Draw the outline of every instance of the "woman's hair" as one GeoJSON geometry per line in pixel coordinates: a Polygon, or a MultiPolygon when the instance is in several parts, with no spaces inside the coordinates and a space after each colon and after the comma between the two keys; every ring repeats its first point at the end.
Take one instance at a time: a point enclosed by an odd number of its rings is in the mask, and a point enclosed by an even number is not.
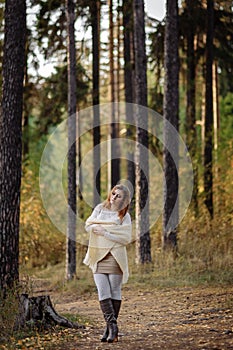
{"type": "Polygon", "coordinates": [[[110,209],[111,206],[110,201],[111,195],[115,190],[119,190],[123,192],[123,197],[121,207],[119,211],[118,212],[118,216],[122,221],[127,212],[129,207],[130,201],[130,192],[128,188],[125,185],[119,184],[115,186],[114,186],[110,192],[109,193],[107,198],[103,204],[103,206],[109,209],[110,209]]]}

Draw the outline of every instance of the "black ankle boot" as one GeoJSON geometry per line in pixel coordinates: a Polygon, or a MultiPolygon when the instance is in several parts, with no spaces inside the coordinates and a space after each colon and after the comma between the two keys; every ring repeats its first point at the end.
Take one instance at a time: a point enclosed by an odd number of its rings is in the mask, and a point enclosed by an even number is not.
{"type": "MultiPolygon", "coordinates": [[[[117,341],[118,341],[118,331],[117,322],[113,305],[112,299],[109,298],[101,301],[100,302],[101,310],[102,310],[105,320],[107,324],[107,329],[108,335],[107,340],[110,343],[117,341]]],[[[105,342],[106,340],[106,335],[105,332],[101,340],[103,342],[105,342]]]]}

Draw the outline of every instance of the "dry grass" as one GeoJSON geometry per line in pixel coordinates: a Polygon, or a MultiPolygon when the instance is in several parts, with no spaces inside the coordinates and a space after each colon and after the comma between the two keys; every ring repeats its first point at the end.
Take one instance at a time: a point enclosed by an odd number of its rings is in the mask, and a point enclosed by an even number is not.
{"type": "Polygon", "coordinates": [[[155,286],[185,286],[209,284],[214,285],[218,285],[231,284],[233,280],[233,262],[232,258],[233,254],[233,234],[232,216],[227,216],[223,219],[215,218],[211,223],[207,217],[202,216],[198,219],[188,215],[181,224],[179,229],[178,240],[178,254],[175,259],[172,253],[161,251],[161,224],[154,228],[151,235],[152,255],[152,264],[144,266],[135,266],[134,261],[135,250],[132,246],[130,250],[131,272],[131,282],[151,284],[155,286]]]}
{"type": "MultiPolygon", "coordinates": [[[[142,266],[135,264],[135,242],[128,247],[128,252],[130,275],[129,283],[151,286],[164,287],[209,285],[213,285],[217,286],[231,284],[233,280],[233,259],[232,219],[226,216],[224,220],[216,219],[210,223],[208,219],[203,216],[198,219],[193,218],[191,215],[187,215],[186,219],[181,223],[178,238],[178,254],[175,259],[173,254],[168,252],[163,252],[161,248],[161,223],[158,223],[156,227],[151,231],[152,263],[143,265],[142,266]]],[[[81,295],[95,289],[91,271],[82,263],[86,250],[85,246],[77,245],[77,275],[73,282],[66,283],[65,276],[65,266],[64,262],[53,266],[49,266],[45,269],[24,270],[24,274],[29,274],[37,284],[37,291],[39,286],[40,282],[44,285],[44,279],[48,280],[48,289],[57,289],[63,291],[75,291],[81,295]]]]}
{"type": "MultiPolygon", "coordinates": [[[[208,286],[224,288],[224,286],[232,285],[233,277],[233,259],[232,219],[231,215],[227,215],[223,218],[215,218],[211,223],[207,216],[203,215],[196,220],[189,212],[180,226],[178,238],[178,254],[176,258],[170,253],[166,253],[161,250],[161,223],[159,222],[151,231],[152,263],[143,265],[135,265],[135,242],[128,247],[128,253],[130,274],[130,278],[127,286],[142,289],[191,287],[196,286],[208,286]]],[[[69,295],[92,295],[96,291],[91,270],[82,263],[87,248],[79,244],[77,247],[77,275],[75,279],[68,284],[65,278],[65,261],[55,265],[49,265],[45,268],[32,268],[28,269],[27,266],[21,266],[21,291],[29,293],[30,295],[47,294],[55,293],[60,298],[69,298],[69,295]]],[[[2,343],[13,334],[14,319],[17,312],[17,301],[13,292],[6,301],[2,302],[0,316],[1,338],[2,343]]],[[[55,306],[60,300],[53,300],[55,306]]]]}
{"type": "Polygon", "coordinates": [[[3,299],[0,294],[0,344],[11,337],[12,336],[14,331],[15,317],[17,315],[18,311],[18,303],[17,294],[13,289],[12,291],[8,291],[8,297],[3,299]]]}

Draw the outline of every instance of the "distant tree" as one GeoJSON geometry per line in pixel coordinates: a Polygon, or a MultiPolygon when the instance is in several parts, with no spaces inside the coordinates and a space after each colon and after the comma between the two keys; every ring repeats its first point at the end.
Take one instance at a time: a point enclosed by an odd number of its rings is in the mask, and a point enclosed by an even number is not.
{"type": "Polygon", "coordinates": [[[233,92],[228,92],[228,93],[225,97],[220,99],[220,104],[221,124],[220,135],[221,143],[221,147],[229,147],[229,145],[232,141],[233,129],[233,117],[232,119],[233,113],[233,92]]]}
{"type": "Polygon", "coordinates": [[[68,78],[68,215],[67,238],[66,263],[66,278],[69,280],[73,279],[76,273],[76,56],[75,33],[74,25],[75,23],[75,4],[74,0],[66,0],[67,20],[67,56],[68,78]]]}
{"type": "Polygon", "coordinates": [[[233,62],[233,48],[231,44],[233,40],[233,21],[232,0],[219,0],[214,2],[214,58],[218,65],[218,76],[219,94],[224,97],[230,92],[233,92],[233,82],[232,78],[233,62]]]}
{"type": "Polygon", "coordinates": [[[212,69],[213,65],[213,49],[214,27],[214,7],[213,0],[207,0],[207,27],[206,50],[206,74],[205,113],[205,126],[204,165],[204,179],[205,201],[206,206],[209,212],[211,218],[213,218],[214,213],[213,202],[213,174],[212,170],[213,160],[212,152],[213,148],[213,85],[212,87],[213,79],[213,73],[212,69]]]}
{"type": "Polygon", "coordinates": [[[157,111],[158,113],[163,114],[163,85],[164,63],[164,45],[165,25],[164,21],[151,20],[150,25],[150,30],[149,34],[150,44],[149,48],[150,48],[149,54],[150,64],[150,69],[153,75],[153,84],[149,91],[151,98],[151,102],[149,99],[149,107],[157,111]]]}
{"type": "MultiPolygon", "coordinates": [[[[202,152],[202,158],[205,169],[203,172],[205,178],[204,182],[208,182],[207,178],[211,178],[211,174],[207,176],[208,169],[206,157],[208,152],[206,146],[205,126],[206,124],[206,108],[210,109],[210,103],[214,104],[211,108],[215,122],[211,122],[214,127],[214,140],[211,148],[215,150],[215,173],[217,182],[218,167],[217,163],[218,155],[217,146],[219,133],[222,123],[219,123],[218,103],[219,97],[225,95],[226,91],[230,91],[232,85],[231,72],[233,68],[232,62],[233,52],[232,47],[229,43],[233,40],[233,27],[232,2],[219,0],[214,2],[213,14],[214,18],[213,28],[214,34],[212,58],[212,71],[211,71],[209,58],[207,64],[207,26],[208,10],[206,1],[199,0],[194,2],[187,0],[182,3],[182,10],[179,18],[180,24],[180,45],[185,55],[187,66],[183,65],[181,71],[186,73],[187,86],[186,93],[187,98],[185,127],[186,125],[186,139],[190,154],[193,161],[194,179],[194,185],[192,201],[196,214],[198,213],[197,201],[198,197],[198,166],[197,162],[198,158],[198,153],[197,124],[195,124],[195,110],[201,108],[202,112],[201,130],[202,152]],[[206,88],[207,68],[212,75],[213,92],[212,101],[206,99],[206,88]],[[202,106],[198,105],[200,100],[202,106]],[[198,97],[202,95],[202,99],[198,97]]],[[[210,197],[207,201],[211,203],[211,190],[207,188],[212,186],[213,178],[206,187],[207,192],[210,197]]],[[[215,193],[216,205],[218,193],[216,189],[215,193]]]]}
{"type": "Polygon", "coordinates": [[[5,7],[5,19],[3,63],[2,69],[3,75],[2,100],[2,110],[0,116],[0,218],[0,289],[5,295],[8,288],[12,288],[19,278],[19,271],[18,267],[19,261],[19,225],[20,203],[21,169],[22,147],[22,119],[23,97],[23,85],[25,54],[26,18],[26,0],[6,0],[5,7]]]}
{"type": "Polygon", "coordinates": [[[66,0],[57,1],[51,0],[43,1],[45,0],[32,0],[32,6],[35,6],[37,12],[36,21],[36,37],[38,46],[45,59],[48,59],[56,55],[60,54],[60,60],[62,60],[66,54],[66,0]]]}
{"type": "Polygon", "coordinates": [[[136,246],[136,259],[138,263],[142,263],[151,262],[151,247],[149,227],[149,177],[148,146],[148,119],[146,113],[146,109],[142,110],[139,106],[143,106],[147,107],[147,62],[145,44],[145,23],[144,0],[134,0],[134,34],[135,56],[135,101],[137,105],[135,113],[137,129],[136,132],[136,166],[136,233],[137,237],[136,246]]]}
{"type": "MultiPolygon", "coordinates": [[[[44,83],[41,83],[41,87],[37,93],[35,100],[38,101],[38,114],[34,113],[34,120],[36,127],[36,133],[39,138],[44,135],[48,135],[52,127],[56,126],[64,120],[65,112],[67,109],[67,102],[68,80],[68,71],[67,64],[62,65],[64,66],[59,67],[55,67],[55,72],[48,77],[44,79],[44,83]]],[[[76,92],[77,105],[81,106],[85,105],[86,101],[86,97],[88,92],[89,86],[89,79],[86,72],[80,63],[77,62],[76,67],[76,81],[79,88],[76,92]]]]}
{"type": "Polygon", "coordinates": [[[178,199],[178,168],[177,170],[179,156],[178,141],[174,134],[174,138],[169,131],[169,125],[172,124],[177,131],[178,129],[178,118],[179,96],[179,67],[178,44],[178,5],[177,1],[171,0],[167,0],[166,5],[166,16],[165,39],[165,46],[164,50],[165,56],[165,74],[164,97],[164,156],[164,198],[163,221],[163,235],[162,240],[164,249],[170,247],[175,250],[177,246],[177,229],[179,212],[178,214],[178,206],[175,206],[176,202],[178,199]],[[173,157],[169,151],[172,148],[173,152],[173,157]]]}

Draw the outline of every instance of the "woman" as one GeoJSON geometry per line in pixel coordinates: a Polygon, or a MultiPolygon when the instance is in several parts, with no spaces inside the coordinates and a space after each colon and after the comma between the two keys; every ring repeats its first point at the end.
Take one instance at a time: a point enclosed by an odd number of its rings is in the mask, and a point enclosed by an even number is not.
{"type": "Polygon", "coordinates": [[[128,266],[126,246],[131,240],[131,233],[132,229],[131,220],[128,210],[130,199],[130,193],[127,187],[121,184],[115,186],[110,192],[106,201],[96,206],[91,215],[87,220],[85,227],[86,231],[90,233],[89,244],[84,263],[92,269],[94,276],[94,280],[97,287],[100,306],[104,316],[107,325],[101,341],[110,343],[118,341],[118,332],[117,319],[121,304],[121,289],[122,283],[126,283],[128,279],[128,266]]]}

